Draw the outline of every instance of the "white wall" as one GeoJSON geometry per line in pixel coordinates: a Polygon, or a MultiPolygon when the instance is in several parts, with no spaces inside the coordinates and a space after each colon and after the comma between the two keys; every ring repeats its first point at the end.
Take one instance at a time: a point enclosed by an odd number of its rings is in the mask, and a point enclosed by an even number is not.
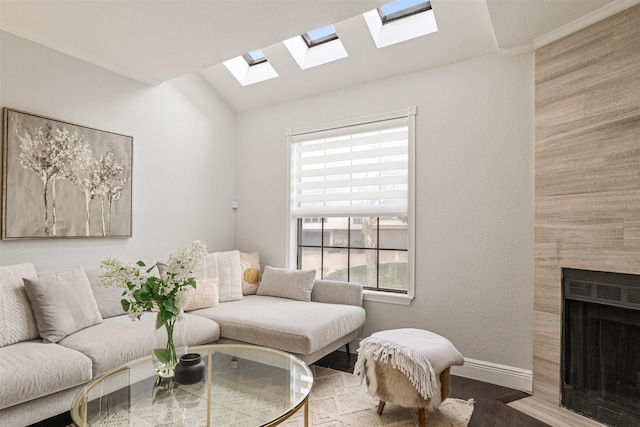
{"type": "Polygon", "coordinates": [[[196,76],[188,76],[154,87],[147,86],[4,32],[0,32],[0,105],[100,129],[134,136],[133,195],[133,237],[129,239],[93,239],[0,241],[0,265],[29,261],[34,262],[38,271],[81,265],[87,266],[96,265],[107,256],[114,255],[129,259],[163,260],[174,250],[198,239],[205,241],[211,250],[231,248],[234,242],[233,212],[229,206],[234,195],[235,160],[234,135],[234,113],[202,79],[196,76]]]}
{"type": "Polygon", "coordinates": [[[367,321],[361,335],[365,337],[378,330],[405,327],[425,328],[448,337],[467,358],[528,370],[532,368],[533,242],[534,157],[533,136],[533,58],[531,53],[512,57],[488,56],[427,71],[401,76],[238,114],[237,119],[237,196],[240,206],[236,214],[236,247],[245,250],[260,250],[262,264],[281,266],[285,265],[286,183],[287,175],[285,129],[305,126],[417,106],[417,157],[416,298],[410,306],[366,302],[367,321]]]}

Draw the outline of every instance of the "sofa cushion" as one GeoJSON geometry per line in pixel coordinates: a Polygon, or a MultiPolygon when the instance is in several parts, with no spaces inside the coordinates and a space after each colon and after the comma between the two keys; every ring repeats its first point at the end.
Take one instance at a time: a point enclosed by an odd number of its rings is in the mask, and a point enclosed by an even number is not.
{"type": "Polygon", "coordinates": [[[311,299],[312,301],[338,304],[346,304],[362,306],[363,300],[363,289],[362,285],[354,283],[329,280],[316,280],[313,287],[311,299]]]}
{"type": "Polygon", "coordinates": [[[102,322],[102,318],[85,272],[80,268],[40,273],[37,278],[24,279],[25,288],[31,304],[40,335],[43,339],[53,342],[57,342],[66,336],[80,330],[102,322]]]}
{"type": "Polygon", "coordinates": [[[34,278],[38,276],[32,263],[23,263],[5,266],[0,266],[0,347],[2,347],[20,342],[39,338],[39,335],[35,318],[32,311],[31,306],[24,287],[23,278],[34,278]]]}
{"type": "MultiPolygon", "coordinates": [[[[61,340],[59,344],[68,348],[76,350],[88,356],[93,363],[93,376],[95,377],[126,362],[150,355],[153,347],[156,313],[144,312],[140,320],[132,320],[126,315],[104,319],[102,323],[77,332],[61,340]]],[[[220,334],[220,329],[217,323],[201,317],[185,314],[187,336],[186,345],[198,345],[210,343],[217,340],[220,334]]],[[[185,342],[177,331],[174,337],[177,342],[185,342]]]]}
{"type": "Polygon", "coordinates": [[[257,291],[257,295],[270,296],[293,299],[303,301],[310,301],[313,287],[315,282],[316,270],[300,270],[277,268],[265,266],[265,268],[261,283],[257,291]]]}
{"type": "Polygon", "coordinates": [[[224,338],[275,348],[294,353],[308,354],[320,349],[355,330],[361,327],[365,321],[365,309],[351,305],[319,303],[256,295],[247,295],[242,300],[223,303],[216,307],[190,312],[214,320],[220,325],[220,335],[224,338]]]}
{"type": "Polygon", "coordinates": [[[89,280],[93,294],[95,298],[100,312],[103,319],[124,314],[126,314],[122,307],[121,302],[124,287],[105,286],[99,283],[99,276],[102,271],[100,267],[83,268],[89,280]]]}
{"type": "Polygon", "coordinates": [[[6,347],[0,348],[0,410],[4,408],[26,401],[67,389],[91,381],[91,359],[78,352],[53,343],[45,343],[39,340],[22,342],[6,347]]]}

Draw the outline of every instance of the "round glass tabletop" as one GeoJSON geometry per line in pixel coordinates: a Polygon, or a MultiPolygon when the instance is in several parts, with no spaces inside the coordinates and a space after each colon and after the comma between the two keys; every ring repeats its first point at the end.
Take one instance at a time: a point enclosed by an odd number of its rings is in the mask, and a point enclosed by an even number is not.
{"type": "Polygon", "coordinates": [[[308,366],[300,359],[282,351],[250,345],[216,344],[201,346],[189,347],[189,353],[199,353],[206,365],[206,374],[202,381],[188,385],[177,384],[173,379],[160,378],[154,370],[150,357],[135,360],[112,370],[90,382],[78,394],[74,400],[71,412],[73,420],[79,427],[90,426],[153,426],[157,425],[178,426],[270,426],[280,424],[304,406],[304,426],[308,425],[308,408],[307,399],[313,385],[313,376],[308,366]]]}

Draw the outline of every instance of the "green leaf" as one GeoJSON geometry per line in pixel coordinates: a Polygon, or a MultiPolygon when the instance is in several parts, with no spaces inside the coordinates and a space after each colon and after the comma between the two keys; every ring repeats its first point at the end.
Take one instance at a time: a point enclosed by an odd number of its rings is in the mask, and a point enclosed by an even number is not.
{"type": "Polygon", "coordinates": [[[141,267],[145,267],[147,265],[142,261],[138,261],[136,264],[141,267]]]}
{"type": "Polygon", "coordinates": [[[175,306],[175,302],[173,298],[166,300],[162,302],[162,307],[164,312],[170,313],[169,316],[172,317],[178,314],[178,310],[175,306]]]}
{"type": "Polygon", "coordinates": [[[134,294],[133,294],[137,301],[148,301],[152,299],[152,293],[147,289],[143,287],[143,288],[140,289],[134,292],[134,294]]]}
{"type": "Polygon", "coordinates": [[[166,310],[162,304],[158,308],[158,313],[156,319],[156,329],[160,329],[163,325],[164,327],[168,321],[175,317],[175,314],[171,311],[166,310]]]}
{"type": "Polygon", "coordinates": [[[163,315],[163,311],[160,309],[156,317],[156,323],[155,327],[157,331],[159,329],[161,328],[166,324],[167,320],[163,315]]]}
{"type": "Polygon", "coordinates": [[[147,284],[151,290],[152,294],[158,295],[160,286],[162,283],[162,281],[154,277],[151,277],[147,282],[147,284]]]}
{"type": "Polygon", "coordinates": [[[122,307],[125,312],[129,312],[130,306],[131,308],[131,303],[127,300],[126,299],[122,299],[120,302],[122,307]]]}
{"type": "Polygon", "coordinates": [[[160,348],[153,350],[154,354],[159,361],[164,364],[168,363],[170,360],[171,356],[169,350],[160,348]]]}

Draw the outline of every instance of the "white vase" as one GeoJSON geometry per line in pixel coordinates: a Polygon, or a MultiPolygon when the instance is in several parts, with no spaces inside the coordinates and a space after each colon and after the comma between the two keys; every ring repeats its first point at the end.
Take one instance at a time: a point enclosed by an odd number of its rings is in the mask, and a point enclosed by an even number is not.
{"type": "Polygon", "coordinates": [[[163,326],[158,329],[155,328],[156,322],[154,322],[154,341],[152,353],[152,359],[155,370],[162,377],[173,377],[176,365],[179,363],[180,356],[187,353],[186,338],[186,320],[182,314],[171,319],[163,326]]]}

